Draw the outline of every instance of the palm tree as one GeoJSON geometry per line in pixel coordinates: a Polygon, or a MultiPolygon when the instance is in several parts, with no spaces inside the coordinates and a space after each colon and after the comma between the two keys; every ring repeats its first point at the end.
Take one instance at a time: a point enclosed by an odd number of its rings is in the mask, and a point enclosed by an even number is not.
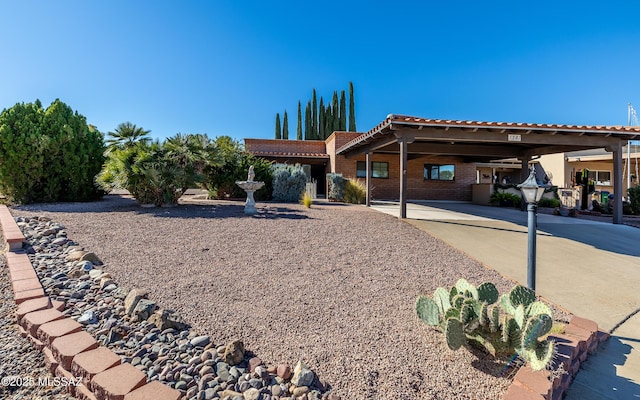
{"type": "Polygon", "coordinates": [[[148,130],[144,130],[142,127],[138,127],[130,122],[127,121],[118,125],[114,132],[107,132],[110,138],[106,142],[109,152],[116,148],[122,149],[131,147],[139,142],[148,143],[151,139],[146,136],[152,131],[148,130]]]}

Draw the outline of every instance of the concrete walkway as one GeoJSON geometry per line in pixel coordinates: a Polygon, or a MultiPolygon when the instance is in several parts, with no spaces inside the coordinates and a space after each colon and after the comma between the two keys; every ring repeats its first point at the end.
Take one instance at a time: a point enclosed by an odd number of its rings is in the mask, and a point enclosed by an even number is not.
{"type": "MultiPolygon", "coordinates": [[[[640,399],[640,312],[640,241],[640,229],[632,227],[550,215],[538,214],[537,275],[536,287],[538,294],[563,307],[576,315],[596,321],[601,329],[612,333],[612,337],[595,356],[590,358],[574,381],[565,399],[574,400],[607,399],[640,399]]],[[[457,248],[489,267],[526,286],[527,262],[527,213],[515,209],[481,206],[465,203],[424,202],[407,204],[407,222],[457,248]]],[[[383,203],[372,206],[375,210],[398,216],[398,204],[383,203]]]]}

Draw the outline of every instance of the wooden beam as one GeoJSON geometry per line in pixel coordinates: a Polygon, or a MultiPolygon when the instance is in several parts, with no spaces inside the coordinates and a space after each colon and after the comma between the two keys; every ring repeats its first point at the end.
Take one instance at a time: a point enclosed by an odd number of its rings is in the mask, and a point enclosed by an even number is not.
{"type": "Polygon", "coordinates": [[[345,158],[350,158],[361,154],[369,152],[371,153],[381,148],[393,143],[396,143],[397,139],[395,136],[390,136],[383,139],[375,141],[363,146],[352,152],[345,154],[345,158]]]}

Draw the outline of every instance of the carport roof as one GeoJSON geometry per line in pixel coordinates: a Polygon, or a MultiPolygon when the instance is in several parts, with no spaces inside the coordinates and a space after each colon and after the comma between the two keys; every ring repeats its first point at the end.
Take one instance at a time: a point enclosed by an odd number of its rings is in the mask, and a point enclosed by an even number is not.
{"type": "MultiPolygon", "coordinates": [[[[388,146],[401,137],[406,137],[413,141],[472,144],[500,144],[511,149],[505,153],[517,154],[526,152],[530,154],[544,154],[592,148],[605,147],[617,142],[640,139],[640,127],[584,125],[571,125],[520,123],[446,120],[389,114],[386,119],[368,132],[348,142],[337,150],[337,154],[356,154],[368,151],[390,151],[396,148],[388,146]]],[[[478,154],[487,154],[479,149],[478,154]]],[[[501,152],[494,155],[499,156],[501,152]]]]}

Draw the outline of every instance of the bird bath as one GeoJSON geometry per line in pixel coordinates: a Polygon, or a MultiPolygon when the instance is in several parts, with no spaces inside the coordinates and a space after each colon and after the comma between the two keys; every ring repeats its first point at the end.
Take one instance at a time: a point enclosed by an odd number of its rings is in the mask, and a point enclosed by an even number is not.
{"type": "Polygon", "coordinates": [[[245,181],[236,181],[235,183],[247,193],[247,199],[245,203],[244,213],[250,215],[256,214],[257,210],[255,206],[256,204],[254,198],[254,192],[259,189],[263,187],[265,183],[260,181],[254,181],[253,179],[255,175],[253,166],[250,166],[248,175],[248,179],[245,181]]]}

